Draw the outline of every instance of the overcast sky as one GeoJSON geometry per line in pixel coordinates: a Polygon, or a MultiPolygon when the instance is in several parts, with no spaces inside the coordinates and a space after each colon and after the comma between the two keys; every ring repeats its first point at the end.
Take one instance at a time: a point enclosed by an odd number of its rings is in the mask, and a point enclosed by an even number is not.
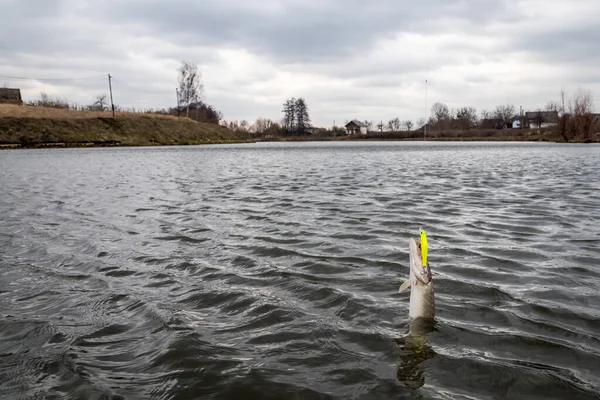
{"type": "Polygon", "coordinates": [[[561,87],[571,96],[580,87],[593,93],[597,112],[600,108],[600,1],[594,0],[311,0],[0,0],[0,86],[22,87],[24,100],[35,100],[41,91],[67,98],[71,102],[90,104],[97,93],[108,92],[107,73],[112,74],[115,103],[126,107],[157,108],[174,106],[177,70],[182,60],[196,62],[202,72],[205,89],[204,100],[223,112],[225,119],[281,118],[282,103],[291,96],[306,98],[313,124],[320,126],[342,125],[349,119],[384,121],[394,118],[418,120],[436,100],[454,108],[469,105],[480,110],[508,103],[528,109],[543,107],[548,100],[558,100],[561,87]],[[56,79],[47,81],[19,80],[12,77],[56,79]]]}

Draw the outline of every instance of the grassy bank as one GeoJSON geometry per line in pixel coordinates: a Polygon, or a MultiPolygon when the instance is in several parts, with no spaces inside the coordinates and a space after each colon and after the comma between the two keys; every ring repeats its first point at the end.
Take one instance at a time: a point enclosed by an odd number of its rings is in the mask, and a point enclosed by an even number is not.
{"type": "Polygon", "coordinates": [[[0,104],[0,148],[13,147],[44,147],[48,146],[59,147],[116,145],[133,146],[156,145],[182,145],[241,142],[246,141],[241,135],[219,125],[195,122],[189,119],[157,114],[127,113],[117,113],[113,120],[111,112],[88,112],[39,107],[32,107],[0,104]]]}

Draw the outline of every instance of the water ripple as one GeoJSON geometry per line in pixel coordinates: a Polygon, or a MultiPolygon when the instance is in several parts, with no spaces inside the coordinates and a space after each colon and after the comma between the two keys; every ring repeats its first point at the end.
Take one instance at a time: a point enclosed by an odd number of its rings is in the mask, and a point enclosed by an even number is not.
{"type": "Polygon", "coordinates": [[[30,150],[0,153],[0,391],[1,398],[145,399],[226,398],[302,399],[397,398],[494,399],[501,398],[600,399],[600,270],[600,172],[598,147],[523,143],[279,143],[252,145],[151,148],[30,150]],[[436,293],[437,318],[433,325],[408,325],[408,295],[396,292],[408,275],[408,239],[422,227],[428,231],[436,293]]]}

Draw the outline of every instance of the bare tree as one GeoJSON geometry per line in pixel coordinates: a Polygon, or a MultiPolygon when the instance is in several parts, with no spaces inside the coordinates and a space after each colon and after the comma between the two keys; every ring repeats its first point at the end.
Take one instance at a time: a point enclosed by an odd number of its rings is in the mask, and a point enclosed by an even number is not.
{"type": "Polygon", "coordinates": [[[573,101],[569,103],[570,112],[575,115],[583,115],[592,114],[593,110],[593,97],[591,91],[586,91],[579,89],[578,93],[574,97],[573,101]]]}
{"type": "Polygon", "coordinates": [[[396,118],[389,120],[387,125],[389,130],[395,132],[400,131],[401,127],[401,123],[400,119],[396,117],[396,118]]]}
{"type": "Polygon", "coordinates": [[[250,131],[250,126],[248,122],[249,121],[243,120],[239,123],[239,130],[242,132],[246,133],[250,131]]]}
{"type": "Polygon", "coordinates": [[[372,128],[374,123],[372,122],[374,121],[365,120],[364,123],[366,125],[368,133],[369,132],[373,129],[372,128]]]}
{"type": "Polygon", "coordinates": [[[179,69],[179,102],[178,107],[182,106],[186,108],[186,114],[189,118],[189,110],[190,104],[198,101],[202,95],[204,88],[201,79],[201,75],[198,69],[197,64],[189,62],[183,61],[179,69]]]}
{"type": "Polygon", "coordinates": [[[394,131],[394,122],[393,120],[389,120],[386,125],[388,130],[390,131],[394,131]]]}
{"type": "Polygon", "coordinates": [[[377,127],[380,132],[383,132],[384,125],[383,122],[379,122],[381,123],[377,124],[377,127]]]}
{"type": "Polygon", "coordinates": [[[273,126],[273,121],[269,119],[262,118],[258,118],[255,123],[254,126],[254,131],[257,133],[262,134],[273,126]]]}
{"type": "Polygon", "coordinates": [[[405,126],[407,131],[410,131],[411,130],[413,126],[413,122],[411,120],[408,120],[404,121],[404,126],[405,126]]]}
{"type": "Polygon", "coordinates": [[[431,110],[431,111],[433,115],[433,123],[437,123],[441,121],[448,120],[450,119],[450,115],[448,107],[445,104],[437,102],[432,105],[431,110]]]}
{"type": "Polygon", "coordinates": [[[508,104],[506,105],[501,105],[497,106],[495,110],[495,114],[496,118],[502,119],[505,125],[510,123],[515,113],[515,106],[513,105],[508,104]]]}
{"type": "Polygon", "coordinates": [[[475,126],[477,122],[477,113],[475,107],[461,107],[456,113],[456,118],[462,129],[469,129],[475,126]]]}
{"type": "Polygon", "coordinates": [[[571,117],[571,131],[575,137],[575,135],[582,135],[584,139],[589,139],[593,118],[592,111],[593,113],[593,97],[591,92],[579,89],[572,101],[569,101],[569,113],[571,117]]]}
{"type": "Polygon", "coordinates": [[[480,111],[481,120],[489,119],[493,118],[493,113],[485,109],[484,109],[480,111]]]}
{"type": "Polygon", "coordinates": [[[49,106],[51,102],[51,96],[44,92],[41,92],[40,95],[40,99],[39,101],[42,106],[49,106]]]}
{"type": "Polygon", "coordinates": [[[95,96],[94,108],[100,111],[104,111],[106,110],[108,101],[107,102],[108,97],[106,93],[102,93],[95,96]]]}
{"type": "Polygon", "coordinates": [[[426,119],[422,117],[417,120],[417,125],[420,129],[421,128],[426,124],[426,119]]]}

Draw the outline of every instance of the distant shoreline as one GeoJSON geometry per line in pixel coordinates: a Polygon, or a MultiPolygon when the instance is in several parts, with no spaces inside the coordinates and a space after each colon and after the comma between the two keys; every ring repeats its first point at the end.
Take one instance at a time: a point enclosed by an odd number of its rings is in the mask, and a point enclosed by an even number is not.
{"type": "MultiPolygon", "coordinates": [[[[374,141],[390,141],[423,142],[423,131],[373,132],[358,136],[319,134],[300,136],[281,136],[261,137],[251,133],[235,131],[214,123],[197,122],[188,118],[157,114],[135,113],[117,113],[114,119],[108,112],[86,112],[23,106],[0,104],[0,149],[61,148],[168,146],[255,143],[268,142],[306,142],[343,141],[347,142],[374,141]]],[[[426,141],[477,141],[512,142],[600,143],[600,133],[593,134],[590,139],[564,141],[557,133],[550,129],[475,129],[466,130],[431,131],[427,133],[426,141]]]]}
{"type": "MultiPolygon", "coordinates": [[[[362,137],[338,137],[334,138],[322,137],[294,138],[250,139],[237,138],[225,139],[206,139],[189,142],[178,141],[170,143],[166,143],[138,140],[138,143],[125,143],[118,141],[72,142],[39,142],[26,144],[16,143],[0,143],[0,150],[50,149],[51,148],[97,148],[120,147],[185,146],[194,146],[224,144],[265,143],[324,142],[353,142],[357,143],[364,142],[457,142],[517,142],[571,144],[600,144],[600,142],[575,140],[567,142],[556,140],[546,140],[538,138],[529,139],[525,137],[517,136],[510,137],[447,137],[427,138],[426,140],[414,138],[384,138],[362,137]]],[[[0,130],[0,140],[3,134],[0,130]]]]}
{"type": "Polygon", "coordinates": [[[365,142],[412,142],[416,143],[437,142],[484,142],[509,143],[514,142],[572,144],[600,144],[600,142],[595,142],[573,141],[568,142],[551,140],[528,140],[520,137],[502,138],[479,138],[471,137],[469,138],[433,138],[425,140],[421,139],[390,139],[358,138],[320,138],[292,139],[286,138],[282,139],[254,140],[241,139],[224,141],[225,140],[206,141],[195,143],[172,143],[168,144],[162,143],[136,144],[117,144],[91,143],[40,143],[24,146],[17,143],[5,144],[0,144],[0,150],[52,149],[61,148],[98,148],[121,147],[133,148],[136,147],[159,147],[182,146],[196,146],[222,144],[237,144],[270,143],[335,142],[352,142],[356,143],[365,142]]]}
{"type": "Polygon", "coordinates": [[[555,136],[546,136],[538,134],[529,136],[522,135],[506,136],[455,136],[427,137],[425,141],[423,138],[381,138],[374,136],[370,136],[366,135],[362,137],[353,136],[325,137],[278,138],[257,140],[259,142],[311,142],[328,141],[345,142],[378,141],[401,142],[534,142],[557,143],[580,143],[600,143],[600,136],[597,141],[581,140],[571,140],[567,142],[561,140],[555,136]]]}

